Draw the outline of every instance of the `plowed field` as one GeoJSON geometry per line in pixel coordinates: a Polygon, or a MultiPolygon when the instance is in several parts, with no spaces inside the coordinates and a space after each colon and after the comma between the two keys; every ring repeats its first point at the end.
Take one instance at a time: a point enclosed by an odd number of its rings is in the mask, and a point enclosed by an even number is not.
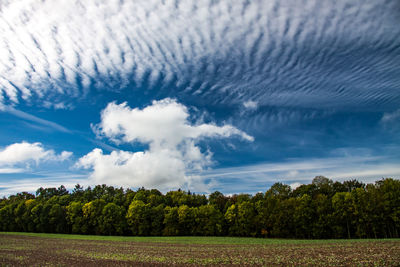
{"type": "Polygon", "coordinates": [[[400,240],[330,240],[322,241],[274,240],[243,238],[198,238],[194,237],[176,238],[149,238],[131,239],[127,238],[104,240],[92,240],[87,236],[82,239],[71,239],[67,236],[63,237],[59,235],[11,234],[0,233],[0,266],[174,266],[315,266],[400,266],[400,240]]]}

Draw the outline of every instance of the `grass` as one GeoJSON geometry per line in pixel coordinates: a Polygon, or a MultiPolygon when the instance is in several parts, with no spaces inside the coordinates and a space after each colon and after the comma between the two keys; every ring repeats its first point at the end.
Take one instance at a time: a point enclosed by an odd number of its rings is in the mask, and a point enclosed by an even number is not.
{"type": "Polygon", "coordinates": [[[62,234],[38,233],[14,232],[0,232],[0,234],[28,236],[44,238],[55,238],[68,239],[83,240],[104,241],[147,242],[181,244],[197,244],[230,245],[286,245],[293,244],[291,245],[310,244],[334,244],[341,243],[343,244],[353,242],[371,242],[400,241],[400,239],[342,239],[314,240],[292,239],[257,238],[245,237],[217,237],[213,236],[209,237],[199,236],[150,236],[146,237],[140,236],[110,236],[88,235],[62,234]]]}

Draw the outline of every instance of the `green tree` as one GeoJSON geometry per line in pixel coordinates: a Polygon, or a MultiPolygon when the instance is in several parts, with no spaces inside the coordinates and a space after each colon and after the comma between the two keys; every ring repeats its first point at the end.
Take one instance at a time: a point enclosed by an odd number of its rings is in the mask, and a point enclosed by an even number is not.
{"type": "Polygon", "coordinates": [[[134,200],[129,207],[126,217],[128,225],[133,235],[150,235],[151,229],[150,214],[149,209],[150,205],[146,204],[141,200],[134,200]]]}
{"type": "Polygon", "coordinates": [[[179,234],[179,224],[178,207],[173,207],[167,206],[164,210],[165,217],[164,218],[164,224],[165,226],[163,231],[163,235],[170,236],[180,235],[179,234]]]}
{"type": "Polygon", "coordinates": [[[369,206],[368,193],[362,188],[360,187],[355,189],[351,192],[353,203],[353,223],[356,229],[355,235],[360,238],[364,238],[368,236],[370,229],[371,225],[369,211],[370,207],[369,206]]]}
{"type": "Polygon", "coordinates": [[[351,193],[347,192],[339,192],[334,195],[332,199],[332,204],[334,212],[334,222],[336,233],[336,237],[345,237],[347,233],[347,238],[351,238],[351,234],[352,230],[351,231],[353,216],[353,203],[351,193]]]}
{"type": "Polygon", "coordinates": [[[294,218],[296,225],[296,234],[295,234],[297,238],[311,238],[312,236],[313,226],[315,219],[314,209],[312,204],[312,200],[310,196],[306,194],[296,199],[297,202],[295,206],[294,214],[294,218]]]}
{"type": "Polygon", "coordinates": [[[268,197],[271,196],[275,196],[280,198],[281,199],[285,199],[289,198],[292,191],[289,185],[281,184],[283,183],[276,183],[271,186],[271,188],[266,192],[266,196],[268,197]]]}
{"type": "Polygon", "coordinates": [[[14,218],[16,226],[18,230],[18,231],[22,231],[26,232],[28,229],[27,230],[26,220],[24,215],[26,211],[26,208],[25,201],[20,201],[18,205],[14,210],[14,218]]]}
{"type": "Polygon", "coordinates": [[[122,235],[124,232],[126,222],[125,219],[125,211],[123,207],[119,206],[114,203],[109,203],[104,206],[102,213],[101,219],[100,226],[102,230],[102,233],[109,235],[113,235],[115,234],[122,235]]]}
{"type": "Polygon", "coordinates": [[[224,218],[223,215],[217,207],[213,205],[203,205],[197,208],[197,213],[196,228],[195,235],[217,236],[222,234],[224,222],[224,218]]]}
{"type": "Polygon", "coordinates": [[[0,227],[1,231],[17,231],[15,222],[14,217],[14,209],[12,204],[7,204],[9,205],[6,205],[0,209],[0,227]]]}
{"type": "Polygon", "coordinates": [[[178,209],[178,213],[179,231],[179,235],[193,235],[197,225],[196,223],[197,215],[197,208],[190,208],[189,206],[185,205],[181,205],[178,209]]]}
{"type": "Polygon", "coordinates": [[[34,209],[37,204],[37,201],[34,199],[30,199],[25,201],[25,212],[23,215],[23,219],[26,226],[25,226],[27,231],[29,232],[33,232],[36,230],[35,219],[33,212],[32,214],[32,209],[34,209]]]}
{"type": "Polygon", "coordinates": [[[151,206],[150,211],[151,230],[150,235],[154,236],[158,236],[162,235],[164,226],[163,224],[164,220],[164,204],[160,204],[157,206],[151,206]]]}
{"type": "Polygon", "coordinates": [[[67,231],[67,227],[66,216],[65,211],[62,206],[58,204],[53,204],[55,205],[52,205],[50,210],[49,213],[49,217],[50,229],[52,229],[52,232],[59,233],[66,233],[67,231]]]}
{"type": "Polygon", "coordinates": [[[82,210],[84,205],[82,202],[78,201],[72,201],[66,208],[67,221],[71,227],[71,232],[75,234],[79,234],[80,233],[84,234],[88,232],[88,225],[85,226],[84,221],[83,210],[82,210]]]}
{"type": "Polygon", "coordinates": [[[376,182],[379,191],[382,196],[384,205],[384,216],[386,225],[386,229],[388,237],[392,238],[399,237],[400,227],[400,180],[395,180],[391,178],[387,178],[376,182]]]}
{"type": "Polygon", "coordinates": [[[100,226],[102,213],[103,209],[106,204],[104,200],[102,199],[97,199],[85,204],[82,208],[84,221],[88,226],[88,232],[86,233],[93,234],[102,234],[102,230],[100,226]]]}
{"type": "Polygon", "coordinates": [[[254,236],[257,234],[255,225],[256,213],[255,209],[254,204],[249,201],[245,201],[236,205],[234,204],[229,208],[225,214],[225,218],[228,224],[229,230],[229,234],[235,236],[254,236]]]}
{"type": "Polygon", "coordinates": [[[313,224],[312,237],[315,238],[332,238],[332,214],[333,212],[332,207],[332,203],[330,198],[324,194],[317,194],[313,201],[313,205],[316,215],[315,220],[313,224]]]}

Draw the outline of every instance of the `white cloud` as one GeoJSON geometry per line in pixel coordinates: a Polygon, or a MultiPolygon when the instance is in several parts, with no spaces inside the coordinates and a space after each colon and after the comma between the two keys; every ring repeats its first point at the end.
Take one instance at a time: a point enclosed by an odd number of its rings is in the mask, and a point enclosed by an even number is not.
{"type": "Polygon", "coordinates": [[[19,168],[0,168],[0,174],[6,174],[21,173],[25,171],[25,169],[19,168]]]}
{"type": "Polygon", "coordinates": [[[357,156],[353,155],[348,157],[336,157],[320,159],[311,158],[307,159],[295,159],[282,162],[260,164],[228,168],[222,168],[204,171],[201,175],[204,178],[214,178],[216,183],[214,189],[229,193],[236,193],[241,192],[252,193],[257,192],[264,187],[266,191],[273,183],[280,182],[288,184],[293,188],[301,184],[305,184],[310,183],[315,176],[322,175],[337,181],[342,181],[352,179],[356,179],[366,183],[370,183],[385,177],[400,178],[400,163],[398,159],[369,156],[357,156]]]}
{"type": "Polygon", "coordinates": [[[101,149],[95,149],[80,159],[79,165],[85,168],[93,168],[91,175],[91,181],[95,184],[117,184],[121,186],[132,187],[139,187],[143,186],[147,187],[168,188],[177,188],[185,185],[185,161],[179,151],[173,151],[169,150],[140,152],[114,151],[106,156],[101,149]]]}
{"type": "MultiPolygon", "coordinates": [[[[63,151],[61,154],[57,154],[52,150],[46,150],[40,142],[33,143],[23,142],[21,143],[15,143],[8,146],[3,149],[0,149],[0,167],[7,167],[11,166],[12,168],[7,171],[10,172],[20,172],[21,168],[15,168],[15,166],[20,166],[22,165],[27,166],[31,163],[39,164],[39,162],[52,161],[63,161],[69,158],[72,154],[72,152],[63,151]]],[[[2,170],[8,170],[4,169],[2,170]]]]}
{"type": "Polygon", "coordinates": [[[381,122],[386,124],[390,123],[394,123],[398,121],[400,121],[400,109],[397,110],[393,112],[389,112],[385,113],[384,114],[381,119],[381,122]]]}
{"type": "Polygon", "coordinates": [[[31,121],[40,125],[45,126],[45,129],[49,129],[67,133],[71,133],[71,131],[64,127],[54,122],[42,119],[25,112],[16,109],[10,106],[3,106],[3,108],[2,109],[0,104],[0,111],[8,113],[27,121],[31,121]]]}
{"type": "Polygon", "coordinates": [[[291,188],[293,190],[301,186],[302,184],[303,183],[296,182],[294,183],[292,183],[289,185],[291,188]]]}
{"type": "Polygon", "coordinates": [[[236,135],[247,141],[254,141],[252,137],[230,125],[219,126],[212,124],[190,124],[188,109],[171,98],[153,102],[151,105],[142,109],[132,109],[125,103],[118,105],[112,102],[101,112],[101,122],[95,127],[98,134],[102,135],[116,142],[132,143],[137,142],[149,145],[149,149],[141,152],[115,151],[108,155],[104,155],[102,149],[95,149],[80,159],[77,166],[93,170],[90,177],[93,183],[99,183],[116,184],[128,186],[137,186],[156,187],[161,189],[183,187],[194,188],[204,187],[198,176],[191,173],[202,171],[212,164],[212,154],[208,151],[202,151],[196,142],[205,138],[218,138],[236,135]]]}
{"type": "Polygon", "coordinates": [[[152,105],[147,107],[142,110],[129,108],[126,103],[118,105],[114,103],[110,103],[102,112],[101,117],[101,122],[98,126],[98,132],[115,141],[133,142],[136,141],[143,143],[148,143],[152,146],[175,147],[183,141],[187,139],[196,139],[202,137],[215,137],[219,136],[226,137],[233,135],[238,135],[249,141],[254,141],[252,137],[230,125],[218,126],[211,124],[190,125],[188,120],[189,116],[187,108],[183,105],[176,102],[176,100],[167,98],[159,101],[153,101],[152,105]]]}
{"type": "Polygon", "coordinates": [[[399,81],[388,77],[396,75],[398,59],[393,55],[392,46],[398,44],[399,30],[397,26],[396,0],[382,5],[380,0],[369,1],[367,6],[361,1],[336,1],[329,3],[313,0],[288,4],[279,0],[267,1],[227,1],[219,0],[193,1],[189,0],[163,1],[156,0],[128,1],[15,0],[11,1],[2,0],[0,11],[0,106],[3,101],[18,103],[22,99],[30,101],[40,98],[40,103],[57,108],[69,107],[67,96],[74,98],[87,94],[89,89],[99,85],[103,88],[122,88],[131,82],[150,86],[160,82],[168,88],[175,88],[214,101],[233,101],[240,103],[249,98],[256,99],[262,104],[324,107],[329,106],[364,104],[370,106],[371,101],[383,104],[396,103],[397,93],[392,89],[399,81]],[[342,66],[348,58],[336,56],[335,47],[326,48],[333,40],[338,43],[338,47],[354,44],[354,50],[349,46],[349,54],[361,47],[367,48],[365,56],[354,57],[350,72],[330,72],[330,66],[342,66]],[[374,70],[379,67],[390,71],[379,77],[374,70]],[[377,50],[381,51],[379,58],[370,56],[377,50]],[[358,88],[347,82],[357,80],[358,88]],[[327,63],[326,57],[334,60],[327,63]],[[369,79],[372,72],[374,79],[369,79]]]}
{"type": "Polygon", "coordinates": [[[46,173],[35,173],[34,172],[35,176],[31,178],[26,176],[24,179],[9,179],[6,181],[0,181],[0,197],[7,196],[21,192],[26,192],[35,193],[38,188],[42,187],[46,188],[51,187],[58,187],[63,184],[67,189],[73,189],[75,185],[79,183],[80,185],[85,186],[89,186],[85,184],[87,176],[79,173],[67,173],[48,172],[46,173]],[[40,176],[40,178],[37,177],[40,176]]]}
{"type": "Polygon", "coordinates": [[[55,157],[54,159],[58,161],[64,161],[69,159],[73,154],[72,152],[66,151],[62,151],[62,153],[60,155],[55,157]]]}
{"type": "Polygon", "coordinates": [[[243,106],[247,109],[253,110],[257,109],[258,105],[258,102],[250,100],[249,100],[245,102],[244,101],[243,106]]]}

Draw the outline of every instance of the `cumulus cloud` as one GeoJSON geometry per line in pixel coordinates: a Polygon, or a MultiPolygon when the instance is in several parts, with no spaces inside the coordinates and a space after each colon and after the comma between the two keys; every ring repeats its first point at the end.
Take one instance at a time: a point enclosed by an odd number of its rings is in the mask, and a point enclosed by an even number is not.
{"type": "Polygon", "coordinates": [[[93,183],[110,183],[128,186],[141,186],[162,188],[193,187],[205,189],[204,185],[196,174],[212,164],[212,153],[208,151],[202,151],[197,142],[205,138],[223,138],[237,136],[248,141],[253,141],[253,137],[230,125],[218,126],[214,124],[199,123],[195,124],[190,124],[188,109],[173,99],[166,99],[158,101],[153,101],[151,105],[141,109],[136,108],[132,109],[125,103],[121,104],[111,103],[101,112],[101,122],[95,127],[97,133],[118,143],[132,143],[137,142],[148,145],[148,149],[140,152],[114,151],[108,155],[103,154],[102,150],[97,148],[80,159],[76,166],[94,170],[90,176],[93,183]]]}
{"type": "Polygon", "coordinates": [[[136,141],[143,143],[148,143],[153,146],[175,147],[183,141],[187,139],[196,139],[202,137],[211,137],[220,136],[227,137],[233,135],[238,135],[247,140],[253,141],[252,137],[230,125],[218,126],[211,124],[207,124],[191,125],[188,120],[189,116],[187,108],[173,99],[168,98],[160,101],[153,101],[151,105],[141,110],[136,108],[132,109],[125,103],[119,105],[111,102],[101,113],[101,122],[98,126],[98,132],[115,141],[133,142],[136,141]]]}
{"type": "Polygon", "coordinates": [[[119,90],[132,83],[146,87],[178,91],[182,94],[201,97],[213,102],[242,103],[250,99],[256,99],[264,105],[311,106],[316,108],[365,106],[369,108],[373,104],[383,107],[398,105],[398,92],[392,89],[399,86],[398,48],[400,43],[396,0],[380,1],[344,0],[325,2],[314,0],[291,2],[278,0],[268,1],[179,0],[175,1],[146,0],[142,1],[99,1],[5,0],[1,2],[0,17],[0,107],[2,102],[18,103],[22,100],[31,101],[38,99],[48,107],[61,108],[69,107],[68,99],[86,96],[92,88],[119,90]]]}
{"type": "Polygon", "coordinates": [[[12,144],[0,150],[0,167],[11,167],[9,168],[0,168],[0,173],[12,173],[23,172],[24,168],[20,168],[19,166],[23,166],[27,167],[32,163],[39,164],[40,162],[53,161],[62,161],[66,160],[72,156],[72,152],[64,151],[60,154],[56,154],[54,150],[46,150],[41,143],[36,142],[36,143],[21,142],[12,144]]]}

